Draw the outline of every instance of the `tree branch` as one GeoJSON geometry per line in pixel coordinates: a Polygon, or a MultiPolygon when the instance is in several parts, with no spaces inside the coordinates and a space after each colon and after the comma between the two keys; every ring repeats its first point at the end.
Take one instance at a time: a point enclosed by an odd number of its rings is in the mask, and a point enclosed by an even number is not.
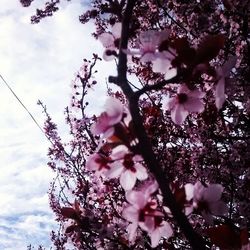
{"type": "MultiPolygon", "coordinates": [[[[204,239],[198,234],[194,231],[187,218],[182,212],[175,199],[169,187],[169,181],[165,176],[163,171],[161,167],[157,161],[154,153],[149,139],[144,128],[143,123],[138,104],[138,98],[135,98],[135,94],[128,83],[127,78],[127,55],[121,50],[127,48],[128,41],[129,35],[129,26],[132,15],[132,11],[135,4],[137,0],[128,0],[127,3],[123,18],[122,25],[121,41],[120,45],[118,65],[118,74],[116,82],[119,85],[126,96],[129,102],[129,107],[131,114],[133,122],[135,132],[138,138],[139,142],[138,146],[143,157],[149,169],[153,174],[158,182],[164,198],[164,204],[169,207],[175,219],[193,248],[199,250],[206,249],[206,243],[204,239]]],[[[151,88],[147,87],[142,90],[137,92],[137,97],[138,97],[147,90],[151,88]]],[[[156,85],[160,88],[162,84],[166,84],[165,80],[163,82],[156,85]]]]}

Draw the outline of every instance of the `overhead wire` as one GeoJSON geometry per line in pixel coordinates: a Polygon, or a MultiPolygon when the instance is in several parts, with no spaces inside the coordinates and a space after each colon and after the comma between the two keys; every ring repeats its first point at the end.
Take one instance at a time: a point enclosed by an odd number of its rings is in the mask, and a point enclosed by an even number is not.
{"type": "Polygon", "coordinates": [[[7,87],[19,103],[25,110],[29,115],[30,117],[36,125],[41,131],[45,136],[48,140],[49,139],[42,127],[41,127],[35,118],[29,110],[17,95],[5,79],[2,75],[1,73],[0,76],[0,77],[2,81],[7,87]]]}

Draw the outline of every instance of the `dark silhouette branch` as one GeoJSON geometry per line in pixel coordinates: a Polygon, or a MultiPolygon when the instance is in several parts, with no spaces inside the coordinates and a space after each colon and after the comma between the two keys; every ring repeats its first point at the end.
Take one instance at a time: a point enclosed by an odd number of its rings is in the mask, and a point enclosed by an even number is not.
{"type": "MultiPolygon", "coordinates": [[[[163,171],[160,165],[157,161],[156,157],[154,153],[149,139],[144,128],[143,123],[138,104],[138,97],[146,91],[151,90],[150,86],[144,88],[135,95],[133,91],[128,83],[127,78],[127,55],[122,50],[127,48],[129,33],[129,26],[132,15],[132,11],[134,6],[136,2],[135,0],[128,0],[127,3],[122,23],[122,27],[121,40],[119,54],[118,64],[117,71],[118,69],[118,74],[117,78],[112,78],[109,80],[114,80],[117,85],[119,85],[126,96],[129,102],[129,109],[131,113],[132,118],[135,132],[138,138],[139,142],[138,147],[149,169],[156,179],[162,192],[164,198],[164,204],[169,207],[175,219],[193,248],[199,250],[206,249],[206,243],[204,239],[198,234],[194,231],[186,216],[183,213],[177,203],[169,187],[169,181],[165,176],[163,171]]],[[[165,85],[166,81],[157,84],[158,89],[159,88],[165,85]]],[[[173,80],[171,78],[171,83],[173,80]]]]}

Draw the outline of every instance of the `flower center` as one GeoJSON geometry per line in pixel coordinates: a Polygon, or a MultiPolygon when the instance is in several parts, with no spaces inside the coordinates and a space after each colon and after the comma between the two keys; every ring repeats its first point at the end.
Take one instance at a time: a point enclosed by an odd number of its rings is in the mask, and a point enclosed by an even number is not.
{"type": "Polygon", "coordinates": [[[183,93],[179,93],[177,96],[177,97],[179,104],[181,104],[185,103],[188,99],[188,98],[187,94],[183,93]]]}
{"type": "Polygon", "coordinates": [[[118,38],[114,40],[114,44],[116,48],[119,48],[120,40],[120,38],[118,38]]]}
{"type": "Polygon", "coordinates": [[[135,167],[134,166],[134,162],[132,158],[134,157],[130,154],[126,154],[124,158],[123,164],[125,168],[135,173],[136,171],[135,167]]]}

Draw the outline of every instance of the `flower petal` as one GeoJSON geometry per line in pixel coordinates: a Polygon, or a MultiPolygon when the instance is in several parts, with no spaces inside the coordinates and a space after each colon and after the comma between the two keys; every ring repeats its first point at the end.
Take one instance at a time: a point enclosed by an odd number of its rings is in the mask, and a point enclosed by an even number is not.
{"type": "Polygon", "coordinates": [[[121,174],[120,178],[120,182],[121,186],[125,189],[123,190],[131,190],[134,186],[136,182],[136,177],[135,173],[134,173],[129,170],[127,170],[121,174]]]}
{"type": "Polygon", "coordinates": [[[186,200],[189,201],[193,198],[194,194],[194,185],[190,183],[187,183],[187,185],[186,183],[184,187],[186,195],[186,200]]]}
{"type": "Polygon", "coordinates": [[[129,190],[131,191],[126,192],[126,197],[127,201],[138,209],[140,209],[144,208],[148,201],[148,198],[150,197],[146,197],[143,192],[139,191],[129,190]]]}
{"type": "Polygon", "coordinates": [[[110,123],[113,125],[121,121],[123,115],[124,107],[123,109],[123,104],[118,100],[114,98],[110,97],[111,98],[108,98],[105,104],[105,109],[110,119],[110,123]]]}
{"type": "Polygon", "coordinates": [[[114,40],[115,40],[113,35],[110,33],[104,33],[100,35],[99,35],[98,39],[102,44],[105,48],[109,48],[114,47],[114,40]]]}
{"type": "Polygon", "coordinates": [[[190,97],[188,97],[187,101],[183,104],[186,110],[188,110],[190,112],[196,112],[200,113],[204,111],[204,104],[201,99],[190,97]]]}
{"type": "Polygon", "coordinates": [[[227,203],[225,203],[222,201],[219,201],[211,203],[210,202],[209,206],[211,213],[215,215],[224,215],[228,213],[228,208],[226,204],[227,203]]]}
{"type": "Polygon", "coordinates": [[[184,122],[189,113],[188,111],[184,109],[184,106],[180,104],[176,104],[174,108],[173,108],[171,112],[171,116],[172,120],[175,124],[180,125],[184,122]]]}
{"type": "Polygon", "coordinates": [[[111,30],[113,35],[116,39],[121,37],[121,32],[122,26],[121,22],[118,22],[114,24],[112,28],[112,30],[111,30]]]}
{"type": "Polygon", "coordinates": [[[175,68],[169,68],[166,73],[164,77],[165,80],[168,80],[176,76],[177,74],[177,69],[175,68]]]}
{"type": "Polygon", "coordinates": [[[171,228],[170,224],[164,221],[163,222],[163,223],[159,229],[160,229],[160,232],[162,237],[166,237],[167,239],[172,236],[173,232],[172,228],[171,228]]]}
{"type": "Polygon", "coordinates": [[[220,200],[222,193],[224,189],[222,185],[218,184],[212,184],[208,186],[204,191],[203,195],[203,199],[208,202],[214,202],[220,200]]]}
{"type": "Polygon", "coordinates": [[[148,174],[146,168],[145,170],[145,166],[144,168],[140,163],[136,163],[134,166],[136,170],[136,177],[140,180],[144,180],[148,178],[148,174]]]}
{"type": "Polygon", "coordinates": [[[138,222],[139,216],[139,210],[132,206],[127,206],[129,207],[124,208],[122,214],[123,217],[127,220],[133,223],[138,222]]]}
{"type": "Polygon", "coordinates": [[[154,72],[165,73],[166,73],[171,65],[170,61],[168,59],[162,58],[157,58],[157,59],[153,61],[152,65],[152,69],[154,72]]]}
{"type": "Polygon", "coordinates": [[[217,84],[215,88],[215,100],[216,106],[218,110],[221,109],[223,104],[225,100],[225,78],[223,77],[221,77],[217,84]]]}
{"type": "Polygon", "coordinates": [[[154,248],[158,245],[160,240],[161,236],[159,228],[156,228],[155,230],[150,233],[151,243],[151,247],[154,248]]]}
{"type": "Polygon", "coordinates": [[[113,163],[110,170],[109,170],[105,172],[105,176],[110,179],[119,177],[123,171],[124,169],[123,165],[120,163],[113,163]]]}
{"type": "Polygon", "coordinates": [[[134,242],[136,237],[136,233],[138,225],[136,222],[134,222],[128,226],[127,229],[127,230],[129,237],[128,236],[129,241],[133,243],[134,242]]]}

